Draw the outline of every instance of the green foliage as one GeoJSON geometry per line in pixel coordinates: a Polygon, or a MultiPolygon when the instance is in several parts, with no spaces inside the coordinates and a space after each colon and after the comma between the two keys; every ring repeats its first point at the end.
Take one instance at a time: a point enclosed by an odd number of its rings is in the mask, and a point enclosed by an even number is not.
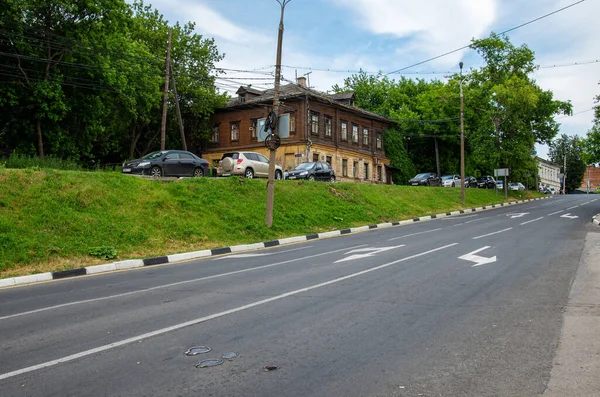
{"type": "Polygon", "coordinates": [[[584,159],[586,164],[599,163],[600,161],[600,123],[596,123],[588,132],[586,138],[583,143],[584,147],[584,159]]]}
{"type": "Polygon", "coordinates": [[[567,192],[572,192],[580,187],[586,168],[586,164],[584,160],[583,141],[577,136],[569,136],[562,134],[559,138],[552,142],[550,146],[549,155],[552,161],[557,164],[561,165],[561,172],[564,172],[564,160],[566,155],[566,170],[567,174],[566,183],[566,188],[567,192]]]}
{"type": "MultiPolygon", "coordinates": [[[[79,267],[102,262],[89,253],[117,255],[112,250],[102,249],[91,251],[90,247],[114,247],[122,259],[147,257],[249,243],[369,224],[407,219],[461,208],[460,189],[417,188],[402,186],[284,181],[276,183],[274,221],[272,229],[264,227],[265,203],[265,182],[261,180],[246,180],[241,184],[239,178],[200,178],[164,183],[113,173],[65,171],[44,171],[0,169],[0,261],[6,274],[15,274],[21,266],[45,271],[72,266],[79,267]]],[[[468,193],[467,208],[498,202],[494,191],[471,189],[468,193]]]]}
{"type": "Polygon", "coordinates": [[[5,167],[18,169],[29,168],[45,169],[68,170],[81,170],[81,167],[76,161],[61,159],[54,156],[47,156],[43,158],[36,156],[21,155],[15,152],[13,152],[6,161],[5,167]]]}
{"type": "Polygon", "coordinates": [[[117,258],[117,252],[115,247],[113,246],[99,246],[101,247],[96,247],[90,248],[89,252],[89,255],[100,258],[105,260],[117,258]]]}

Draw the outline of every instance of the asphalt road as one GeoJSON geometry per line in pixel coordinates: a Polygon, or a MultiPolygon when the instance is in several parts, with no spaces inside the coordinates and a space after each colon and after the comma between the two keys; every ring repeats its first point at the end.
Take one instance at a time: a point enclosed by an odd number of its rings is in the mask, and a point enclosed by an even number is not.
{"type": "Polygon", "coordinates": [[[354,396],[533,396],[545,392],[562,327],[563,312],[587,232],[597,233],[589,219],[600,211],[600,198],[583,196],[565,196],[494,210],[247,253],[201,260],[0,290],[0,394],[8,396],[354,396]],[[239,355],[212,368],[195,368],[201,360],[219,358],[229,351],[239,355]],[[191,357],[184,354],[189,347],[210,346],[212,352],[191,357]],[[263,369],[267,366],[279,367],[271,372],[263,369]]]}

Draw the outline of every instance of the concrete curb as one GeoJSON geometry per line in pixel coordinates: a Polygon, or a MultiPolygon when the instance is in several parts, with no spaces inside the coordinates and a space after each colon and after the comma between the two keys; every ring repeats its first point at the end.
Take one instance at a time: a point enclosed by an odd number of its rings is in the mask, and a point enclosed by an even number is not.
{"type": "Polygon", "coordinates": [[[592,223],[596,225],[600,226],[600,214],[598,214],[592,218],[592,223]]]}
{"type": "MultiPolygon", "coordinates": [[[[420,217],[396,222],[371,225],[288,238],[258,243],[219,248],[150,258],[128,260],[61,271],[37,274],[4,279],[0,279],[0,288],[75,277],[79,276],[104,273],[149,266],[179,262],[232,253],[250,251],[307,241],[363,232],[379,229],[401,226],[426,221],[493,209],[540,200],[548,199],[551,197],[544,197],[492,205],[420,217]]],[[[594,224],[599,224],[598,219],[594,219],[594,224]]]]}

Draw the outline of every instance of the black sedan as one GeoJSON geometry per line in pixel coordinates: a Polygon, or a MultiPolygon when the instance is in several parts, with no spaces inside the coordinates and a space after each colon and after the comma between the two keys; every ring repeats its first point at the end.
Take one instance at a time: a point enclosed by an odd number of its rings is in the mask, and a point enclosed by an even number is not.
{"type": "Polygon", "coordinates": [[[487,175],[488,176],[482,176],[478,178],[477,179],[477,183],[479,188],[485,188],[492,189],[496,188],[496,183],[495,179],[491,176],[487,175]]]}
{"type": "Polygon", "coordinates": [[[413,178],[408,181],[408,184],[412,186],[441,186],[441,178],[434,173],[422,173],[417,175],[413,178]]]}
{"type": "Polygon", "coordinates": [[[155,177],[170,176],[175,176],[180,177],[184,176],[193,177],[198,177],[209,176],[209,162],[187,151],[175,150],[168,150],[166,151],[159,151],[148,154],[139,159],[129,161],[123,164],[122,173],[128,174],[147,175],[155,177]]]}
{"type": "Polygon", "coordinates": [[[329,164],[325,162],[307,162],[299,165],[293,170],[288,173],[287,179],[291,180],[302,179],[310,180],[312,181],[317,180],[333,182],[335,181],[335,172],[329,164]]]}
{"type": "Polygon", "coordinates": [[[475,177],[471,176],[466,176],[465,179],[465,187],[468,188],[476,188],[478,187],[477,180],[475,177]]]}

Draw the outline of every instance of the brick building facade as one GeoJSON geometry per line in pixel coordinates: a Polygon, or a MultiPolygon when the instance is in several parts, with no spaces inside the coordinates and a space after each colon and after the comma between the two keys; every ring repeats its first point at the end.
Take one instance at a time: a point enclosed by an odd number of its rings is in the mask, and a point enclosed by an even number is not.
{"type": "MultiPolygon", "coordinates": [[[[371,183],[391,183],[391,173],[389,173],[389,160],[385,155],[383,143],[383,132],[396,124],[386,118],[371,112],[355,107],[353,93],[327,95],[305,87],[305,79],[299,79],[297,84],[289,84],[281,87],[281,101],[280,114],[286,125],[279,124],[282,136],[281,145],[277,151],[277,163],[290,170],[300,163],[310,161],[326,161],[334,168],[337,181],[357,181],[371,183]]],[[[272,107],[273,90],[261,91],[248,87],[239,87],[238,96],[226,107],[217,109],[211,120],[214,126],[212,137],[202,148],[203,157],[214,164],[220,160],[223,153],[231,151],[254,151],[269,156],[268,150],[261,141],[261,122],[268,114],[272,107]]]]}
{"type": "Polygon", "coordinates": [[[579,189],[580,190],[587,192],[588,186],[588,180],[589,182],[589,191],[591,192],[595,191],[600,192],[600,168],[599,168],[592,165],[587,167],[582,180],[581,185],[579,189]]]}

